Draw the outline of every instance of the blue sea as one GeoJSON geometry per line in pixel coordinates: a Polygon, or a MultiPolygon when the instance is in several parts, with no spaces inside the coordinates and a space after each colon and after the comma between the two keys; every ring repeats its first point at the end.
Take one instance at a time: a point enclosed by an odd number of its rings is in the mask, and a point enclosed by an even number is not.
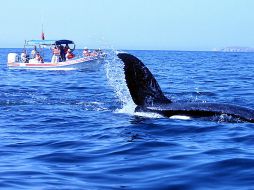
{"type": "MultiPolygon", "coordinates": [[[[166,118],[156,114],[134,112],[135,107],[125,83],[123,71],[123,64],[116,56],[115,51],[108,51],[108,57],[98,68],[89,70],[11,70],[6,67],[7,53],[15,51],[20,53],[23,49],[0,49],[0,189],[23,189],[50,190],[54,189],[69,190],[79,190],[143,189],[212,190],[216,189],[229,190],[249,190],[254,189],[254,123],[235,122],[224,116],[212,120],[201,118],[183,120],[166,118]]],[[[254,108],[254,53],[191,52],[173,51],[126,51],[141,59],[151,71],[156,78],[166,96],[175,101],[217,102],[235,104],[247,107],[254,108]]]]}

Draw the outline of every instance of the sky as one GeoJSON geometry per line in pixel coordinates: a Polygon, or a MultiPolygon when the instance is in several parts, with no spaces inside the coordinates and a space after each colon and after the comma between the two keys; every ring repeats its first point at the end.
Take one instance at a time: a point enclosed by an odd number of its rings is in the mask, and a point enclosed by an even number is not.
{"type": "Polygon", "coordinates": [[[3,3],[0,9],[0,21],[1,25],[0,34],[0,48],[22,47],[25,40],[41,38],[41,31],[43,26],[46,39],[70,39],[75,41],[77,47],[81,49],[85,47],[94,48],[101,48],[127,50],[209,50],[231,46],[254,47],[254,0],[149,0],[43,0],[39,1],[25,0],[8,0],[3,3]]]}

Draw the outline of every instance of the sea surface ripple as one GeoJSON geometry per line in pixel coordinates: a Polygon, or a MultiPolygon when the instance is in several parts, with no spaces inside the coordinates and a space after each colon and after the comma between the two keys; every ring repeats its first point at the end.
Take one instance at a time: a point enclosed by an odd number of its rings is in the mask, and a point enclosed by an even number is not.
{"type": "MultiPolygon", "coordinates": [[[[228,118],[221,117],[214,120],[198,119],[181,120],[166,118],[148,114],[138,115],[134,113],[135,106],[131,99],[125,84],[121,61],[116,58],[115,53],[111,51],[105,63],[95,70],[47,71],[21,70],[11,70],[6,67],[7,53],[14,51],[20,51],[23,49],[0,49],[0,153],[0,189],[38,189],[42,190],[61,189],[188,189],[254,189],[254,125],[250,123],[228,121],[228,118]]],[[[155,76],[162,89],[168,97],[175,101],[192,101],[229,103],[254,108],[254,53],[192,52],[171,51],[127,51],[142,59],[155,76]]]]}

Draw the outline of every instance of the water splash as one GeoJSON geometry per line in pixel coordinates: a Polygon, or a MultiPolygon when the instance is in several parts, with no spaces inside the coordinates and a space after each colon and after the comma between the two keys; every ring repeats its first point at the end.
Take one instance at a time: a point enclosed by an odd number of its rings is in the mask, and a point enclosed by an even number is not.
{"type": "Polygon", "coordinates": [[[113,89],[116,96],[121,104],[121,108],[116,110],[117,113],[121,113],[134,114],[134,111],[136,106],[132,100],[127,86],[125,80],[124,70],[123,67],[124,67],[123,63],[117,56],[118,51],[112,50],[108,53],[107,61],[106,59],[104,67],[105,68],[106,76],[109,84],[113,89]]]}
{"type": "Polygon", "coordinates": [[[113,88],[116,96],[121,104],[121,108],[115,110],[115,113],[121,113],[138,116],[142,117],[153,118],[163,118],[163,116],[159,114],[154,113],[140,112],[135,112],[136,105],[133,101],[130,94],[129,90],[126,84],[124,70],[123,68],[124,66],[123,62],[117,57],[117,54],[121,52],[113,50],[112,50],[111,51],[108,55],[108,59],[106,60],[105,67],[106,74],[108,81],[109,85],[113,88]]]}

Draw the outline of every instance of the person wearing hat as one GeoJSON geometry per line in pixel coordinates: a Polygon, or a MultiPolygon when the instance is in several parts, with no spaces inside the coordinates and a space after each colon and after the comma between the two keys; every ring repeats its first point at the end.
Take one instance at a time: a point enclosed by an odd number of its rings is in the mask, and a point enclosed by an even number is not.
{"type": "Polygon", "coordinates": [[[86,58],[86,56],[90,56],[90,54],[87,47],[85,47],[83,51],[83,54],[86,58]]]}
{"type": "Polygon", "coordinates": [[[76,56],[70,51],[72,50],[68,49],[66,55],[66,60],[69,60],[74,58],[76,56]]]}

